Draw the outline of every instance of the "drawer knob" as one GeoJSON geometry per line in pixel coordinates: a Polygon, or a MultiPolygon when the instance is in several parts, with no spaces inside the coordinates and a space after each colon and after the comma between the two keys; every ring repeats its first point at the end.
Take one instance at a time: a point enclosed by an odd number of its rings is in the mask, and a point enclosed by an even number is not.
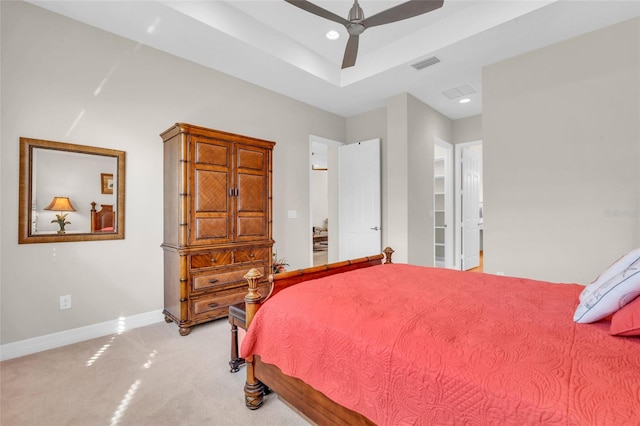
{"type": "Polygon", "coordinates": [[[255,256],[254,253],[250,253],[250,258],[253,258],[255,256]]]}
{"type": "Polygon", "coordinates": [[[211,308],[214,308],[218,306],[218,303],[213,303],[209,304],[210,309],[211,308]]]}
{"type": "Polygon", "coordinates": [[[210,279],[209,282],[209,283],[213,284],[219,281],[217,280],[219,279],[212,278],[214,279],[210,279]]]}
{"type": "Polygon", "coordinates": [[[215,263],[216,261],[216,259],[215,258],[211,258],[211,263],[215,263]]]}

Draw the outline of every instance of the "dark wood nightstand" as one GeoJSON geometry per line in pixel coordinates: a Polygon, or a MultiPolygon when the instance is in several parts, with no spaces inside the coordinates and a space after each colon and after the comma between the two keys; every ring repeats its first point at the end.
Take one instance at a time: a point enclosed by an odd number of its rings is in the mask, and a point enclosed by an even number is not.
{"type": "Polygon", "coordinates": [[[244,303],[229,306],[229,312],[228,319],[231,326],[231,360],[229,361],[230,369],[232,373],[239,371],[239,367],[245,364],[245,360],[239,357],[238,332],[238,326],[246,331],[246,312],[244,303]]]}

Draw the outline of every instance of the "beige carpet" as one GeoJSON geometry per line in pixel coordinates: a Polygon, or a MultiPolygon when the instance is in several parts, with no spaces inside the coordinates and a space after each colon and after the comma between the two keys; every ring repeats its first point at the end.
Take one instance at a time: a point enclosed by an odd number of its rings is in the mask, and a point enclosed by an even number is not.
{"type": "Polygon", "coordinates": [[[175,324],[160,323],[121,333],[6,361],[0,362],[0,422],[1,426],[114,425],[303,425],[309,424],[285,405],[273,394],[266,397],[263,407],[254,412],[244,407],[243,390],[245,375],[244,367],[237,373],[230,373],[228,365],[230,339],[229,326],[226,318],[194,327],[190,335],[181,337],[175,324]]]}

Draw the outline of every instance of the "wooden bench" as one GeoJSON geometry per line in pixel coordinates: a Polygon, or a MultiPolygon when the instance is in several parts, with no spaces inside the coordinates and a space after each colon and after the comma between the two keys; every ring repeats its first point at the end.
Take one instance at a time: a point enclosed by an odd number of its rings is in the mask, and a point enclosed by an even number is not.
{"type": "Polygon", "coordinates": [[[234,373],[239,371],[239,367],[245,364],[245,360],[239,356],[238,331],[238,327],[239,327],[246,331],[246,312],[244,303],[229,306],[229,312],[228,319],[231,326],[231,358],[229,362],[231,372],[234,373]]]}

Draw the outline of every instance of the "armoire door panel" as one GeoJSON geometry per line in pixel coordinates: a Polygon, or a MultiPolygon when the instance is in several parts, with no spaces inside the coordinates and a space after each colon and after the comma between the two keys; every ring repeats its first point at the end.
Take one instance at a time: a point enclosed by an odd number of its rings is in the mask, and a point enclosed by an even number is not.
{"type": "Polygon", "coordinates": [[[245,169],[263,172],[265,170],[266,158],[265,151],[261,149],[257,148],[252,148],[243,146],[239,146],[237,150],[237,165],[238,169],[245,169]]]}
{"type": "Polygon", "coordinates": [[[230,164],[230,148],[228,144],[222,143],[217,144],[208,139],[204,139],[194,138],[195,147],[194,158],[195,164],[204,164],[222,166],[227,168],[230,164]]]}
{"type": "Polygon", "coordinates": [[[237,211],[240,212],[265,212],[266,208],[265,195],[265,190],[266,180],[264,176],[249,174],[238,174],[238,188],[237,211]]]}
{"type": "Polygon", "coordinates": [[[195,241],[210,240],[215,240],[216,242],[231,241],[231,233],[229,227],[229,219],[226,217],[197,217],[194,219],[195,223],[195,241]]]}
{"type": "Polygon", "coordinates": [[[228,178],[228,173],[208,170],[195,169],[195,186],[194,190],[195,200],[194,213],[203,212],[229,212],[228,178]]]}
{"type": "Polygon", "coordinates": [[[236,239],[241,240],[251,240],[266,237],[266,221],[264,216],[244,216],[238,215],[237,220],[236,239]]]}

